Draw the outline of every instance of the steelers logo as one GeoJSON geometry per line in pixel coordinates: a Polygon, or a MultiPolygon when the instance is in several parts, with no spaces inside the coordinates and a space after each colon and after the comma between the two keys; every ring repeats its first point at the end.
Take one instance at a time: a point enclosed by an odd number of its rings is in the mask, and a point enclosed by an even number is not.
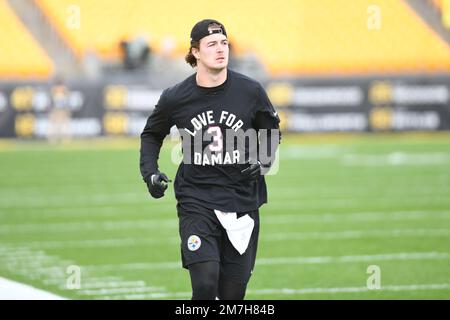
{"type": "Polygon", "coordinates": [[[190,235],[187,242],[188,249],[191,251],[195,251],[199,249],[201,245],[201,241],[199,237],[196,235],[190,235]]]}

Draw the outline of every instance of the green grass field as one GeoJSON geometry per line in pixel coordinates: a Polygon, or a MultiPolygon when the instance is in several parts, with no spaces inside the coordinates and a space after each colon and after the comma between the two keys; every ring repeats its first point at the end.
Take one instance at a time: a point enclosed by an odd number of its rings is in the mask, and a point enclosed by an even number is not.
{"type": "MultiPolygon", "coordinates": [[[[450,299],[450,134],[403,134],[377,136],[353,135],[285,136],[281,147],[279,173],[268,177],[269,203],[261,208],[261,233],[256,265],[246,299],[450,299]],[[369,275],[366,270],[372,265],[379,266],[381,288],[369,290],[366,285],[369,275]]],[[[98,140],[93,142],[78,142],[63,146],[53,146],[40,142],[0,141],[0,276],[34,286],[73,299],[177,299],[190,298],[190,284],[187,270],[181,268],[175,199],[172,186],[163,199],[151,199],[139,174],[139,140],[111,141],[98,140]],[[81,271],[81,289],[67,289],[73,279],[67,268],[71,265],[79,266],[81,271]]],[[[170,161],[171,143],[166,143],[161,155],[160,167],[173,179],[177,166],[170,161]]]]}

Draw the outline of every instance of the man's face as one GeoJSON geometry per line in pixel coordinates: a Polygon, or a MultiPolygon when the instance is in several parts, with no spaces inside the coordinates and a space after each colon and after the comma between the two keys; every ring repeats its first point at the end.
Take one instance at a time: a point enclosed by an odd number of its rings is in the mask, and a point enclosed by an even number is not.
{"type": "Polygon", "coordinates": [[[228,63],[229,53],[228,41],[225,35],[217,33],[205,37],[200,40],[200,50],[196,50],[194,54],[198,60],[198,64],[202,64],[207,68],[215,70],[221,70],[227,67],[228,63]]]}

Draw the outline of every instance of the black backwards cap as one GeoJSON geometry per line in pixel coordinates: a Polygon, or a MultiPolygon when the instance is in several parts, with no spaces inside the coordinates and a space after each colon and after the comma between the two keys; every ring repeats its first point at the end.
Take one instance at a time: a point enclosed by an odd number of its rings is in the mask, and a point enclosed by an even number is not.
{"type": "Polygon", "coordinates": [[[225,28],[221,23],[215,20],[211,19],[204,19],[204,20],[197,22],[192,29],[190,36],[190,39],[191,43],[199,41],[203,38],[209,35],[216,33],[221,33],[227,36],[225,28]]]}

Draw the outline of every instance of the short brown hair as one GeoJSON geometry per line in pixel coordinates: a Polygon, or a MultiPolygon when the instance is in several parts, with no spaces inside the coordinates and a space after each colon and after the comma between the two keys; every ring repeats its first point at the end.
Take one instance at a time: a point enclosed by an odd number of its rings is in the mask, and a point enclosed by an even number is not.
{"type": "Polygon", "coordinates": [[[190,46],[188,54],[185,57],[185,61],[194,68],[195,67],[197,66],[197,61],[196,57],[192,54],[192,49],[194,48],[199,49],[200,45],[200,41],[193,41],[190,46]]]}

